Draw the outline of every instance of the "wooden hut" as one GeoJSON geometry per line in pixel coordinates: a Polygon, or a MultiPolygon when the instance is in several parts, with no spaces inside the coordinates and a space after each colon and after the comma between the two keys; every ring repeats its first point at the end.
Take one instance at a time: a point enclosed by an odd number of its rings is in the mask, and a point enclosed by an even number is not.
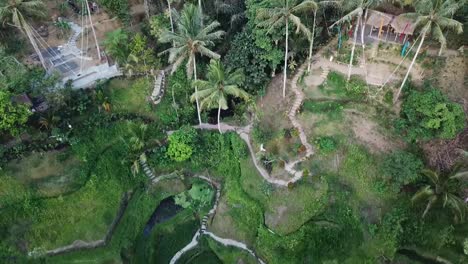
{"type": "Polygon", "coordinates": [[[402,44],[406,42],[407,38],[414,33],[415,25],[414,21],[408,18],[403,14],[396,16],[386,13],[374,10],[369,9],[367,12],[366,26],[370,27],[369,33],[369,37],[380,40],[391,41],[402,44]]]}
{"type": "Polygon", "coordinates": [[[394,18],[394,16],[393,15],[374,10],[367,10],[367,16],[366,25],[370,26],[370,29],[369,36],[373,37],[377,37],[379,40],[382,36],[384,32],[389,30],[390,24],[394,18]]]}
{"type": "Polygon", "coordinates": [[[390,24],[392,28],[395,35],[394,41],[397,42],[405,43],[407,38],[412,35],[414,34],[415,26],[415,21],[405,16],[405,14],[402,14],[394,18],[390,24]],[[399,38],[399,40],[396,39],[399,38]]]}

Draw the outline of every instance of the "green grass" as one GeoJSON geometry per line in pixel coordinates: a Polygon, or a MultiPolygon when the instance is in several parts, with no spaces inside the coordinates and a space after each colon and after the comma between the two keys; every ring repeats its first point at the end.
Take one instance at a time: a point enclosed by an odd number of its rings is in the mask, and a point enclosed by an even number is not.
{"type": "Polygon", "coordinates": [[[238,262],[249,264],[255,264],[257,263],[256,259],[245,251],[238,249],[234,247],[226,247],[224,246],[212,239],[208,238],[208,242],[209,246],[220,260],[221,260],[221,263],[240,263],[238,262]]]}
{"type": "Polygon", "coordinates": [[[316,101],[308,100],[303,103],[303,109],[312,113],[317,113],[315,114],[321,113],[326,114],[329,119],[334,120],[341,120],[343,117],[343,111],[344,107],[342,103],[335,101],[316,101]]]}
{"type": "MultiPolygon", "coordinates": [[[[346,43],[338,50],[338,54],[336,58],[337,61],[348,65],[351,58],[351,53],[352,45],[346,43]]],[[[353,60],[352,63],[354,66],[358,64],[360,56],[361,56],[362,52],[362,50],[359,45],[356,45],[354,52],[353,60]]]]}
{"type": "Polygon", "coordinates": [[[66,193],[74,190],[80,186],[86,177],[80,167],[80,162],[69,149],[60,151],[51,151],[42,153],[32,153],[22,159],[10,161],[5,167],[1,174],[7,175],[16,179],[27,187],[35,191],[37,196],[42,197],[51,197],[66,193]]]}
{"type": "Polygon", "coordinates": [[[241,161],[241,184],[246,193],[258,201],[262,207],[265,213],[265,224],[271,229],[281,234],[287,234],[296,231],[306,222],[323,211],[327,201],[327,195],[328,187],[326,183],[318,178],[311,176],[295,186],[292,190],[287,188],[282,188],[269,186],[257,172],[250,159],[241,161]]]}
{"type": "Polygon", "coordinates": [[[154,189],[146,190],[140,188],[133,194],[126,211],[109,244],[105,247],[92,250],[85,250],[57,256],[49,258],[51,263],[110,263],[119,262],[121,258],[121,253],[124,253],[126,258],[137,258],[138,248],[134,248],[136,240],[142,232],[145,225],[160,201],[167,197],[178,193],[183,190],[183,185],[178,179],[172,179],[164,182],[164,184],[156,186],[154,189]]]}
{"type": "Polygon", "coordinates": [[[145,116],[149,118],[155,118],[155,113],[147,99],[152,94],[152,79],[141,78],[133,80],[115,78],[115,79],[110,80],[106,89],[106,94],[108,95],[111,105],[111,111],[121,113],[133,113],[145,116]]]}

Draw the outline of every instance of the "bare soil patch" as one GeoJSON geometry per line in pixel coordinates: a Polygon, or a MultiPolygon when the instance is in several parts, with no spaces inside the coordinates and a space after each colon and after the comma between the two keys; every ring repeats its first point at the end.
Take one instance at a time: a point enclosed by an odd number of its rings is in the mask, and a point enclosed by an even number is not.
{"type": "Polygon", "coordinates": [[[438,77],[438,82],[441,89],[452,99],[457,101],[461,99],[468,100],[468,89],[466,86],[467,80],[468,64],[468,60],[464,56],[458,55],[460,56],[450,56],[446,58],[445,66],[441,71],[438,77]]]}
{"type": "Polygon", "coordinates": [[[356,113],[356,112],[346,111],[346,119],[354,133],[355,138],[365,145],[370,151],[374,153],[383,152],[388,152],[397,148],[401,143],[396,143],[391,139],[379,131],[380,130],[379,125],[375,122],[356,113]]]}

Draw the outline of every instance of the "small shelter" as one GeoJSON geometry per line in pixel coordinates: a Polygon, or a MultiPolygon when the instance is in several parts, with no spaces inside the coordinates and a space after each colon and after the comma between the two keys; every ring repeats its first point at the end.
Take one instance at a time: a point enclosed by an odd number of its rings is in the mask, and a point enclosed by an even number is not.
{"type": "MultiPolygon", "coordinates": [[[[407,17],[403,14],[401,14],[393,19],[390,25],[392,27],[393,31],[397,36],[399,35],[401,40],[404,37],[403,43],[405,43],[407,37],[413,35],[416,27],[415,21],[407,17]]],[[[396,38],[393,40],[396,41],[396,38]]]]}
{"type": "Polygon", "coordinates": [[[369,37],[380,40],[391,41],[401,44],[404,44],[409,36],[413,35],[415,28],[415,21],[407,17],[403,14],[396,16],[382,12],[368,9],[367,14],[366,25],[370,26],[369,37]]]}

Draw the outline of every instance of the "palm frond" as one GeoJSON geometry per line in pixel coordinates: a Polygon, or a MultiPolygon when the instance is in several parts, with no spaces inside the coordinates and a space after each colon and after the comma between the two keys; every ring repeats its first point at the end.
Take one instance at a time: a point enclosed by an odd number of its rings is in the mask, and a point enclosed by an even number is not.
{"type": "Polygon", "coordinates": [[[411,199],[412,203],[414,203],[422,200],[432,196],[434,195],[434,192],[430,185],[425,185],[427,186],[422,187],[419,191],[415,193],[411,199]]]}
{"type": "Polygon", "coordinates": [[[219,59],[221,56],[215,52],[201,45],[200,44],[197,48],[197,51],[201,54],[213,59],[219,59]]]}
{"type": "Polygon", "coordinates": [[[424,169],[423,171],[422,169],[422,174],[424,175],[431,180],[431,182],[435,185],[439,184],[440,180],[439,178],[439,174],[433,171],[428,169],[424,169]]]}
{"type": "Polygon", "coordinates": [[[247,92],[240,88],[236,85],[226,85],[224,89],[226,93],[226,94],[243,99],[244,101],[248,100],[250,96],[247,92]]]}
{"type": "Polygon", "coordinates": [[[358,7],[347,14],[345,15],[330,26],[329,27],[329,28],[333,28],[335,25],[340,24],[351,21],[353,18],[362,15],[362,14],[363,11],[361,7],[358,7]]]}
{"type": "Polygon", "coordinates": [[[462,199],[457,196],[452,194],[448,194],[447,205],[451,208],[455,215],[456,215],[461,219],[459,220],[464,221],[466,214],[466,213],[468,209],[466,204],[462,199]]]}
{"type": "Polygon", "coordinates": [[[463,31],[463,24],[453,19],[447,18],[439,17],[437,21],[435,22],[443,29],[448,29],[453,31],[458,34],[461,34],[463,31]]]}
{"type": "Polygon", "coordinates": [[[450,179],[468,179],[468,171],[464,171],[462,172],[458,172],[451,176],[450,175],[450,179]]]}
{"type": "Polygon", "coordinates": [[[440,48],[439,55],[446,47],[446,39],[439,25],[436,24],[432,26],[432,37],[439,42],[441,46],[440,48]]]}
{"type": "Polygon", "coordinates": [[[301,22],[300,18],[296,16],[291,14],[289,17],[289,18],[293,23],[296,27],[296,34],[300,33],[298,32],[303,32],[307,37],[309,40],[311,37],[311,33],[309,29],[305,27],[305,25],[301,22]]]}
{"type": "Polygon", "coordinates": [[[316,10],[318,8],[318,4],[315,1],[311,0],[306,0],[291,8],[291,13],[294,12],[303,12],[316,10]]]}
{"type": "Polygon", "coordinates": [[[430,197],[425,209],[422,215],[422,218],[424,218],[428,212],[430,210],[437,200],[437,196],[434,196],[430,197]]]}

